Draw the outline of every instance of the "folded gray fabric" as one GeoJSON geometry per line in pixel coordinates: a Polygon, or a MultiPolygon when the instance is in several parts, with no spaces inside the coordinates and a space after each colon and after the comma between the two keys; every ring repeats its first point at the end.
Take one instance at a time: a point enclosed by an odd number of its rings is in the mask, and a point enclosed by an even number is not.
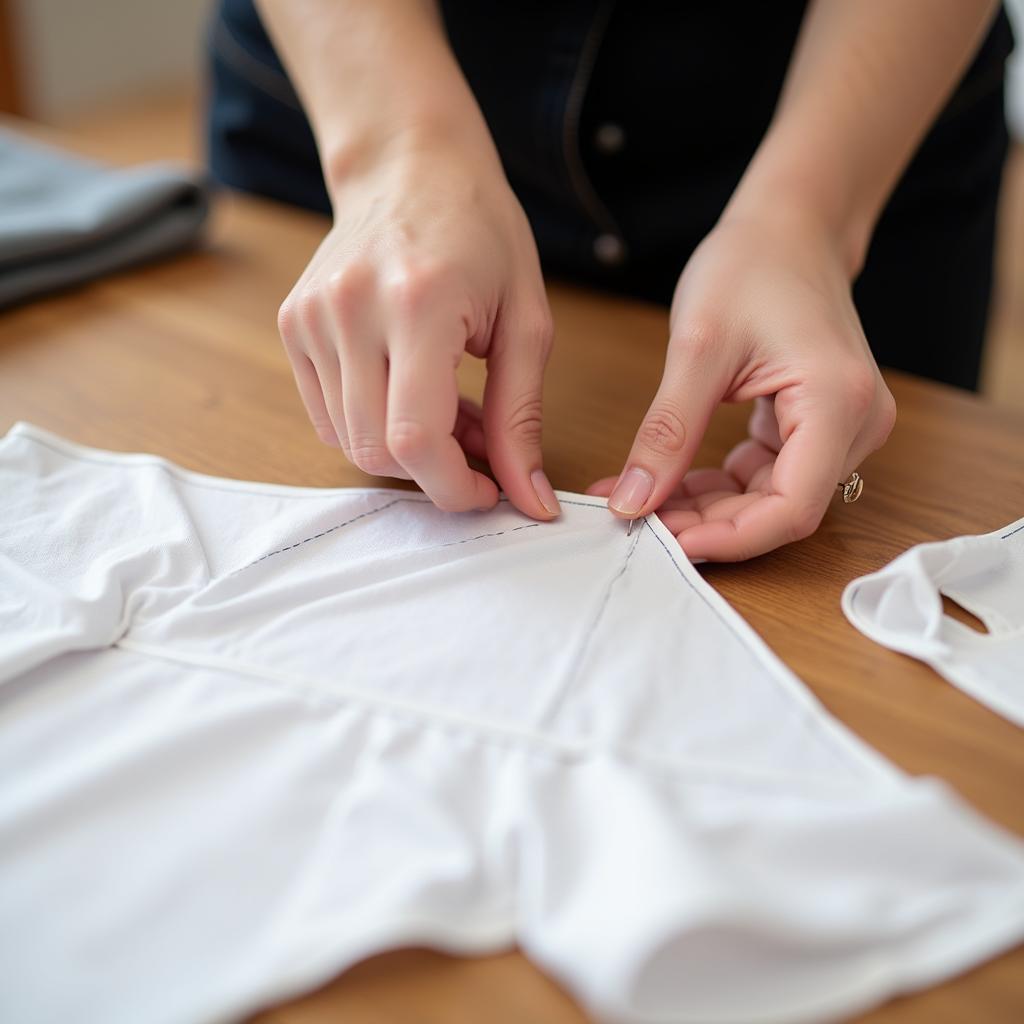
{"type": "Polygon", "coordinates": [[[174,165],[154,164],[120,170],[75,157],[0,128],[0,308],[84,281],[182,249],[198,239],[209,208],[209,190],[202,178],[174,165]]]}

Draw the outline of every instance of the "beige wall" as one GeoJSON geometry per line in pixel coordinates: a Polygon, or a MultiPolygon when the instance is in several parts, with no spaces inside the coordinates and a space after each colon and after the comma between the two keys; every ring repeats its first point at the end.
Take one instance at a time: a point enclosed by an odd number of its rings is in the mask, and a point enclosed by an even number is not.
{"type": "Polygon", "coordinates": [[[18,40],[19,79],[27,114],[46,120],[64,121],[93,106],[140,93],[154,92],[199,78],[203,26],[211,0],[8,0],[18,40]]]}

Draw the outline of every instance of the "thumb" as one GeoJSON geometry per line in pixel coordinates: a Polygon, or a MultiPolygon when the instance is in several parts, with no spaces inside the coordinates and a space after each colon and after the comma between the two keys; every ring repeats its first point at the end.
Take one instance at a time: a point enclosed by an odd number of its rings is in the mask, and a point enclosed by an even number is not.
{"type": "Polygon", "coordinates": [[[611,511],[624,518],[636,518],[653,512],[667,499],[692,464],[714,409],[724,393],[726,386],[717,363],[687,353],[673,354],[671,347],[666,370],[658,390],[639,428],[629,455],[608,500],[611,511]]]}
{"type": "Polygon", "coordinates": [[[487,355],[488,373],[483,399],[483,426],[489,462],[500,486],[519,510],[536,519],[549,520],[560,514],[560,506],[542,467],[542,391],[544,370],[551,350],[553,332],[549,313],[545,301],[531,310],[503,311],[498,318],[487,355]]]}

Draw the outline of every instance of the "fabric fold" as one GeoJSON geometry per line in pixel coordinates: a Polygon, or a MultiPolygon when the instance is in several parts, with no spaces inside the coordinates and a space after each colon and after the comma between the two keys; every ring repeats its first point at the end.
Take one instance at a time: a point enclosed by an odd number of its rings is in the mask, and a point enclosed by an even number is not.
{"type": "Polygon", "coordinates": [[[167,163],[124,169],[109,168],[41,144],[8,130],[0,129],[0,308],[21,302],[180,250],[198,240],[209,208],[209,189],[203,177],[167,163]]]}

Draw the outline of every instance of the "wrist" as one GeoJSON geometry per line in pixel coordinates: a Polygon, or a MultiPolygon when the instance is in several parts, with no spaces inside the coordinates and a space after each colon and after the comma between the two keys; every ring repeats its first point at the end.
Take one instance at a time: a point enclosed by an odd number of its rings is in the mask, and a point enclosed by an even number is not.
{"type": "Polygon", "coordinates": [[[321,132],[321,158],[326,187],[332,200],[349,185],[395,166],[413,167],[419,162],[425,160],[477,165],[481,174],[495,173],[502,174],[501,163],[482,117],[474,110],[455,117],[424,112],[411,113],[391,119],[385,128],[380,124],[364,128],[348,125],[335,127],[327,126],[321,132]]]}
{"type": "Polygon", "coordinates": [[[767,138],[731,198],[722,216],[723,221],[741,218],[753,218],[787,233],[813,236],[833,254],[850,282],[856,278],[863,266],[876,216],[873,202],[858,198],[853,188],[838,175],[807,160],[802,162],[786,152],[779,157],[767,138]]]}

